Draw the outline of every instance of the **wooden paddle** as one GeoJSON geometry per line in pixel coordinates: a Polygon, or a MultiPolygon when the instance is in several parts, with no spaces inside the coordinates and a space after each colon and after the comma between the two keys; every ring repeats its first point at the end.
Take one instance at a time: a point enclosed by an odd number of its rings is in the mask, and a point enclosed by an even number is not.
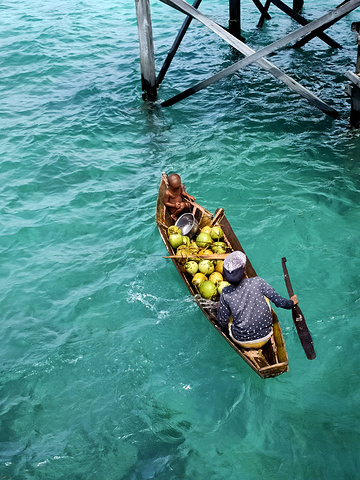
{"type": "MultiPolygon", "coordinates": [[[[315,359],[316,355],[313,344],[312,338],[309,330],[306,324],[305,319],[300,308],[298,304],[293,306],[292,311],[292,315],[295,326],[301,343],[308,359],[315,359]]],[[[292,297],[294,293],[290,280],[288,272],[286,265],[286,259],[284,256],[282,259],[282,267],[283,269],[285,282],[289,296],[292,297]]]]}

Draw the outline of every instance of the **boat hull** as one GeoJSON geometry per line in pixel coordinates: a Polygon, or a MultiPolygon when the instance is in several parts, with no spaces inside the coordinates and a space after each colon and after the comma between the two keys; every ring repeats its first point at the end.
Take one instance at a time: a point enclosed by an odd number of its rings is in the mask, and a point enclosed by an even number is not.
{"type": "MultiPolygon", "coordinates": [[[[276,313],[272,310],[274,336],[260,349],[245,349],[235,344],[229,336],[227,331],[224,331],[216,322],[216,309],[207,305],[201,298],[197,289],[191,282],[191,275],[188,274],[176,258],[171,259],[181,278],[206,318],[224,339],[247,364],[262,378],[274,377],[288,371],[288,358],[281,329],[276,313]]],[[[229,247],[229,251],[233,251],[237,250],[244,251],[229,222],[226,217],[223,208],[218,209],[213,215],[208,211],[199,205],[195,204],[195,217],[199,224],[200,229],[207,225],[220,225],[224,233],[224,238],[229,247]]],[[[164,205],[163,200],[167,185],[167,175],[163,173],[160,184],[156,210],[156,220],[159,232],[170,256],[172,256],[176,253],[169,242],[167,232],[168,226],[175,224],[167,208],[164,205]]],[[[248,258],[245,268],[245,273],[249,278],[257,275],[248,258]]]]}

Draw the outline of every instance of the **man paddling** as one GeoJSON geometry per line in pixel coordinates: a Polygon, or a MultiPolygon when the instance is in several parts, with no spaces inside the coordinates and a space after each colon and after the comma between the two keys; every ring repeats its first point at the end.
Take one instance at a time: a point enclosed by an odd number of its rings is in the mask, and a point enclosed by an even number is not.
{"type": "Polygon", "coordinates": [[[220,305],[218,310],[217,319],[220,326],[224,328],[228,328],[229,334],[233,341],[244,348],[261,348],[272,336],[272,328],[273,320],[269,304],[266,299],[270,300],[278,307],[290,309],[298,302],[296,295],[293,295],[290,300],[282,297],[261,277],[255,277],[247,278],[243,275],[246,262],[246,255],[242,252],[236,251],[228,255],[224,261],[223,268],[223,276],[231,285],[224,288],[220,296],[220,305]]]}
{"type": "Polygon", "coordinates": [[[172,217],[175,222],[181,214],[187,212],[191,211],[191,205],[190,201],[194,201],[195,199],[192,195],[187,194],[185,186],[181,182],[181,177],[177,174],[171,174],[168,178],[168,188],[165,193],[164,198],[164,203],[169,209],[172,217]],[[189,199],[189,202],[185,201],[189,199]]]}

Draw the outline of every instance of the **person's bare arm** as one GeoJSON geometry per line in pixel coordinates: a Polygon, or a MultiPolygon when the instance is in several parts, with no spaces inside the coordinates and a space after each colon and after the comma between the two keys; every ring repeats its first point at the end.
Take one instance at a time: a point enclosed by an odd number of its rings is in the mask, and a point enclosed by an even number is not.
{"type": "Polygon", "coordinates": [[[183,189],[182,187],[182,196],[186,199],[193,201],[195,201],[195,197],[191,195],[190,195],[186,192],[186,188],[185,185],[182,185],[183,189]]]}

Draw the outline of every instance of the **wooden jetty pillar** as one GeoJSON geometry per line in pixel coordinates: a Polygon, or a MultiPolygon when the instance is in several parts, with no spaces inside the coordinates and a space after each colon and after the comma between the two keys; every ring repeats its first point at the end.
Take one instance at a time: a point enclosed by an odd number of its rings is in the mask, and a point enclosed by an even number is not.
{"type": "Polygon", "coordinates": [[[135,0],[139,38],[140,52],[141,80],[144,100],[155,101],[157,97],[154,50],[150,8],[150,4],[149,0],[135,0]]]}
{"type": "Polygon", "coordinates": [[[229,0],[229,32],[234,36],[239,39],[241,39],[241,0],[229,0]]]}
{"type": "Polygon", "coordinates": [[[304,2],[304,0],[293,0],[293,10],[298,13],[300,13],[302,9],[304,2]]]}
{"type": "Polygon", "coordinates": [[[353,24],[352,22],[351,30],[355,32],[356,32],[356,40],[358,45],[357,58],[356,69],[355,73],[358,74],[360,73],[360,22],[354,22],[353,24]]]}
{"type": "Polygon", "coordinates": [[[352,87],[351,96],[351,109],[350,122],[352,126],[356,127],[360,127],[360,22],[356,22],[351,25],[351,30],[356,33],[356,39],[358,47],[357,54],[357,59],[355,73],[348,71],[346,74],[347,78],[353,83],[352,87]]]}

